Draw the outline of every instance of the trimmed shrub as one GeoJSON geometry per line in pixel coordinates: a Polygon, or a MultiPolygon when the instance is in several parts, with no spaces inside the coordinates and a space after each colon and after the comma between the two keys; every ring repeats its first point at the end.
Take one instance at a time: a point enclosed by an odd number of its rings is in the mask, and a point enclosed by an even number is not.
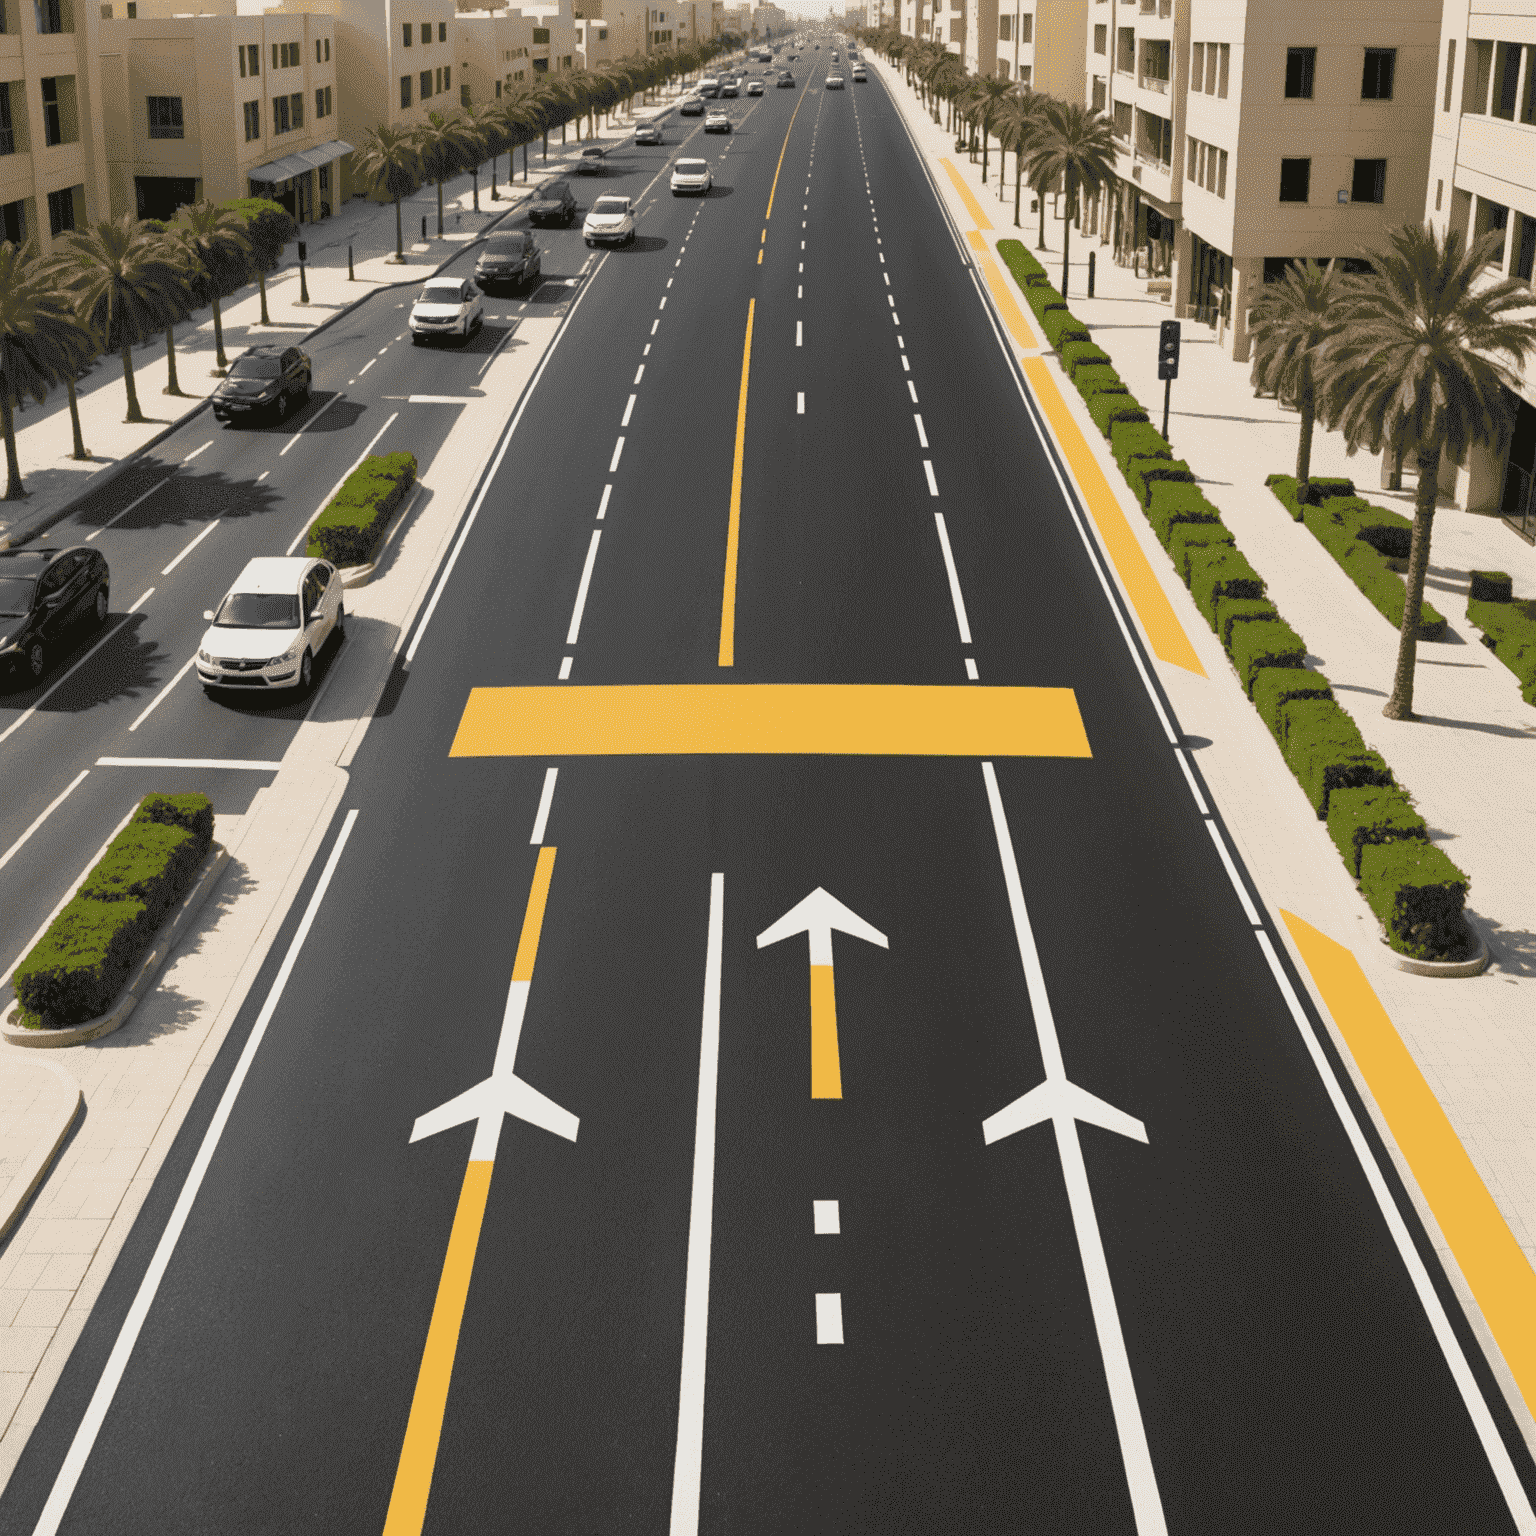
{"type": "Polygon", "coordinates": [[[1127,481],[1144,507],[1149,505],[1152,486],[1159,481],[1168,480],[1190,485],[1195,484],[1195,476],[1185,461],[1157,458],[1139,458],[1130,460],[1125,471],[1127,481]]]}
{"type": "Polygon", "coordinates": [[[998,242],[997,251],[1022,289],[1026,287],[1031,279],[1046,277],[1044,268],[1021,241],[1014,239],[1003,239],[998,242]]]}
{"type": "Polygon", "coordinates": [[[1147,421],[1117,424],[1110,433],[1112,453],[1123,474],[1130,459],[1138,457],[1157,457],[1172,460],[1172,452],[1167,442],[1147,421]]]}
{"type": "Polygon", "coordinates": [[[1073,376],[1073,382],[1081,395],[1087,400],[1103,390],[1121,394],[1129,394],[1123,381],[1115,370],[1106,364],[1090,364],[1079,365],[1073,376]]]}
{"type": "Polygon", "coordinates": [[[1214,599],[1212,626],[1224,648],[1230,652],[1234,625],[1241,623],[1279,620],[1278,611],[1268,599],[1221,595],[1214,599]]]}
{"type": "Polygon", "coordinates": [[[1087,401],[1090,415],[1106,438],[1110,438],[1116,425],[1149,424],[1148,414],[1128,392],[1122,394],[1102,390],[1087,401]]]}
{"type": "MultiPolygon", "coordinates": [[[[1334,701],[1315,698],[1295,698],[1281,707],[1282,752],[1320,820],[1327,818],[1330,793],[1337,789],[1371,785],[1392,786],[1392,776],[1383,759],[1365,744],[1352,718],[1334,701]]],[[[1239,626],[1240,633],[1260,626],[1239,626]]]]}
{"type": "Polygon", "coordinates": [[[1167,549],[1173,528],[1186,523],[1206,525],[1221,522],[1218,511],[1193,484],[1170,480],[1149,481],[1150,498],[1147,510],[1148,520],[1161,543],[1167,549]]]}
{"type": "Polygon", "coordinates": [[[204,795],[151,796],[145,800],[32,951],[17,966],[13,979],[23,1024],[28,1027],[67,1027],[103,1014],[128,982],[164,917],[187,891],[212,841],[212,804],[204,795]]]}
{"type": "Polygon", "coordinates": [[[1065,303],[1058,298],[1056,302],[1044,304],[1039,313],[1040,323],[1050,344],[1058,350],[1069,342],[1085,342],[1089,340],[1089,331],[1070,311],[1065,303]]]}
{"type": "Polygon", "coordinates": [[[1279,743],[1283,735],[1281,713],[1282,707],[1293,699],[1334,699],[1327,678],[1311,669],[1262,668],[1255,676],[1252,688],[1252,699],[1264,722],[1279,743]]]}
{"type": "Polygon", "coordinates": [[[1491,571],[1470,571],[1469,600],[1492,603],[1507,603],[1513,601],[1512,578],[1508,573],[1491,571]]]}
{"type": "Polygon", "coordinates": [[[1307,652],[1305,644],[1289,625],[1279,619],[1240,624],[1235,627],[1228,653],[1245,690],[1251,698],[1253,679],[1260,670],[1267,667],[1304,667],[1307,652]]]}
{"type": "MultiPolygon", "coordinates": [[[[1324,478],[1310,479],[1307,505],[1317,506],[1328,499],[1336,497],[1353,497],[1355,489],[1353,481],[1346,478],[1324,478]]],[[[1292,475],[1272,474],[1266,477],[1266,483],[1296,521],[1302,521],[1305,508],[1297,499],[1296,492],[1298,483],[1292,475]]]]}
{"type": "Polygon", "coordinates": [[[1219,523],[1200,523],[1182,522],[1172,525],[1166,547],[1180,578],[1188,588],[1191,583],[1192,560],[1210,558],[1201,552],[1221,550],[1236,552],[1235,540],[1229,529],[1219,523]]]}
{"type": "Polygon", "coordinates": [[[1091,342],[1071,342],[1062,348],[1061,359],[1063,365],[1074,379],[1079,366],[1091,364],[1109,365],[1112,361],[1105,352],[1091,342]]]}
{"type": "Polygon", "coordinates": [[[1521,695],[1527,703],[1536,704],[1536,600],[1481,601],[1469,599],[1467,609],[1468,620],[1482,632],[1483,642],[1519,678],[1521,695]]]}
{"type": "Polygon", "coordinates": [[[1265,582],[1236,547],[1229,549],[1214,546],[1205,554],[1191,553],[1189,559],[1189,588],[1198,610],[1215,632],[1217,600],[1227,598],[1262,599],[1265,595],[1265,582]]]}
{"type": "Polygon", "coordinates": [[[1361,854],[1366,846],[1405,840],[1427,841],[1427,827],[1403,791],[1395,787],[1369,786],[1337,789],[1330,794],[1327,818],[1328,831],[1352,875],[1359,879],[1361,854]]]}
{"type": "Polygon", "coordinates": [[[1472,944],[1463,913],[1469,880],[1437,845],[1413,838],[1364,845],[1360,860],[1360,889],[1386,930],[1393,948],[1421,959],[1458,959],[1466,956],[1472,944]]]}
{"type": "Polygon", "coordinates": [[[404,452],[370,456],[351,474],[330,504],[318,515],[310,527],[306,552],[309,556],[323,558],[341,568],[368,563],[394,512],[414,483],[418,465],[414,455],[404,452]]]}

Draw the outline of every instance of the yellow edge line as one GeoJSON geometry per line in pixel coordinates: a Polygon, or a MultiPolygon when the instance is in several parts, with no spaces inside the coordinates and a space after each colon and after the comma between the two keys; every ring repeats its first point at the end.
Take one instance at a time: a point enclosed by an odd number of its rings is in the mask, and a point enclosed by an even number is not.
{"type": "Polygon", "coordinates": [[[1536,1275],[1439,1103],[1350,950],[1284,910],[1283,919],[1464,1276],[1527,1406],[1536,1411],[1536,1275]]]}
{"type": "Polygon", "coordinates": [[[543,846],[539,852],[512,973],[512,981],[531,981],[546,907],[556,851],[554,846],[543,846]]]}
{"type": "Polygon", "coordinates": [[[773,204],[780,172],[792,129],[800,106],[805,98],[803,91],[799,98],[786,131],[786,135],[776,169],[774,180],[772,185],[765,215],[765,221],[771,218],[773,204]]]}
{"type": "Polygon", "coordinates": [[[942,158],[940,162],[979,229],[991,230],[993,226],[976,198],[965,184],[953,163],[948,158],[942,158]]]}
{"type": "Polygon", "coordinates": [[[471,1161],[467,1165],[440,1281],[385,1524],[383,1536],[420,1536],[425,1518],[457,1344],[494,1165],[488,1161],[471,1161]]]}
{"type": "Polygon", "coordinates": [[[983,255],[978,259],[983,276],[1006,326],[1017,345],[1023,349],[1035,349],[1040,345],[1025,320],[1006,279],[989,255],[983,255]]]}
{"type": "Polygon", "coordinates": [[[733,463],[733,472],[727,542],[718,663],[721,667],[734,666],[734,636],[741,497],[750,358],[755,308],[755,298],[750,299],[744,347],[733,463]]]}
{"type": "Polygon", "coordinates": [[[1083,495],[1084,500],[1155,655],[1162,660],[1203,678],[1207,675],[1164,590],[1127,521],[1118,500],[1057,387],[1043,358],[1023,358],[1021,365],[1083,495]]]}

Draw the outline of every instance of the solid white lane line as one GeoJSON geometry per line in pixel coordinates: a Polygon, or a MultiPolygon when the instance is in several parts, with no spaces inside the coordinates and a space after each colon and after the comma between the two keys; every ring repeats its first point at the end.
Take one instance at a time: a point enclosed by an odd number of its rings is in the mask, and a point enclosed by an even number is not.
{"type": "Polygon", "coordinates": [[[130,732],[135,732],[144,721],[158,706],[168,694],[192,667],[196,659],[195,653],[176,673],[128,728],[130,732]]]}
{"type": "Polygon", "coordinates": [[[914,413],[914,420],[921,447],[927,449],[929,445],[920,414],[914,413]]]}
{"type": "Polygon", "coordinates": [[[55,1536],[89,1457],[234,1106],[309,933],[359,814],[350,810],[270,992],[225,1089],[170,1218],[164,1230],[34,1530],[34,1536],[55,1536]]]}
{"type": "Polygon", "coordinates": [[[720,1029],[724,874],[714,873],[711,882],[696,1118],[696,1129],[686,1269],[678,1429],[669,1530],[669,1536],[697,1536],[699,1524],[711,1250],[720,1029]]]}
{"type": "Polygon", "coordinates": [[[816,1293],[815,1300],[816,1326],[816,1342],[820,1345],[840,1345],[844,1344],[843,1323],[840,1293],[816,1293]]]}
{"type": "Polygon", "coordinates": [[[924,460],[923,463],[926,477],[931,496],[937,497],[939,493],[931,460],[924,460]]]}
{"type": "Polygon", "coordinates": [[[621,456],[625,441],[625,437],[621,435],[617,439],[611,460],[608,473],[612,473],[616,471],[621,456]]]}
{"type": "Polygon", "coordinates": [[[222,519],[215,519],[200,533],[193,538],[183,549],[161,572],[161,576],[168,576],[219,524],[222,519]]]}
{"type": "Polygon", "coordinates": [[[568,654],[562,660],[558,675],[559,680],[563,681],[569,679],[572,668],[574,658],[568,654]]]}
{"type": "Polygon", "coordinates": [[[915,389],[915,385],[909,378],[908,386],[910,397],[913,403],[918,403],[918,396],[915,389]]]}
{"type": "Polygon", "coordinates": [[[596,515],[598,520],[604,519],[613,487],[611,483],[605,484],[598,511],[596,515]]]}
{"type": "Polygon", "coordinates": [[[280,450],[279,456],[285,456],[298,442],[307,431],[336,403],[344,397],[341,392],[337,392],[290,439],[288,443],[280,450]]]}
{"type": "Polygon", "coordinates": [[[815,1235],[840,1235],[840,1209],[838,1200],[813,1200],[813,1230],[815,1235]]]}
{"type": "Polygon", "coordinates": [[[1176,749],[1174,755],[1180,766],[1201,815],[1206,817],[1211,814],[1209,807],[1192,772],[1186,753],[1181,749],[1176,749]]]}
{"type": "Polygon", "coordinates": [[[375,365],[377,357],[369,360],[359,372],[358,377],[360,377],[375,365]]]}
{"type": "Polygon", "coordinates": [[[979,680],[979,675],[975,659],[967,657],[965,661],[965,666],[969,680],[975,681],[979,680]]]}
{"type": "Polygon", "coordinates": [[[86,542],[94,541],[101,533],[115,524],[150,496],[167,484],[170,478],[174,478],[174,470],[160,481],[132,501],[100,527],[86,536],[86,542]]]}
{"type": "Polygon", "coordinates": [[[803,322],[797,320],[796,325],[796,346],[799,347],[803,345],[803,322]]]}
{"type": "Polygon", "coordinates": [[[88,775],[89,770],[81,770],[65,789],[49,804],[0,858],[0,870],[5,867],[49,817],[88,775]]]}
{"type": "Polygon", "coordinates": [[[633,385],[637,386],[640,382],[643,376],[645,365],[643,362],[637,369],[637,372],[633,381],[633,385]]]}
{"type": "Polygon", "coordinates": [[[189,463],[205,451],[208,447],[212,446],[214,440],[210,439],[202,445],[188,454],[181,462],[185,464],[189,463]]]}
{"type": "Polygon", "coordinates": [[[557,779],[558,768],[551,766],[546,772],[530,841],[531,845],[543,844],[557,779]]]}
{"type": "Polygon", "coordinates": [[[136,612],[148,599],[154,593],[155,588],[151,587],[145,591],[137,601],[127,611],[130,615],[136,612]]]}
{"type": "Polygon", "coordinates": [[[627,428],[637,399],[637,395],[631,394],[628,398],[621,422],[621,427],[627,428]]]}
{"type": "Polygon", "coordinates": [[[801,415],[805,415],[805,396],[804,392],[797,392],[797,414],[801,415]]]}
{"type": "Polygon", "coordinates": [[[150,756],[144,757],[105,756],[96,759],[96,766],[221,769],[277,772],[283,766],[280,761],[159,757],[150,756]]]}
{"type": "Polygon", "coordinates": [[[1205,824],[1242,906],[1245,916],[1252,926],[1261,927],[1262,921],[1242,881],[1233,859],[1214,821],[1207,819],[1205,824]]]}
{"type": "Polygon", "coordinates": [[[305,537],[316,516],[328,506],[354,471],[359,467],[399,415],[397,410],[390,415],[359,456],[327,494],[314,513],[307,518],[285,553],[290,556],[305,537]]]}
{"type": "Polygon", "coordinates": [[[594,530],[591,535],[588,551],[579,584],[567,637],[567,645],[576,644],[601,536],[601,530],[594,530]]]}
{"type": "Polygon", "coordinates": [[[963,645],[971,645],[972,639],[960,584],[945,521],[942,513],[935,512],[935,521],[940,541],[959,633],[963,645]]]}

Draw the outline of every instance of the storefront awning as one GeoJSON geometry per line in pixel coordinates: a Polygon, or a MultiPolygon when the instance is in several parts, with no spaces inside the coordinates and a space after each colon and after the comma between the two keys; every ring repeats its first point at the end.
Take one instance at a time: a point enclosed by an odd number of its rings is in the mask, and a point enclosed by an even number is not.
{"type": "Polygon", "coordinates": [[[309,171],[329,164],[353,150],[354,146],[340,140],[333,140],[318,146],[302,150],[255,168],[247,173],[252,181],[274,185],[305,174],[309,171]]]}

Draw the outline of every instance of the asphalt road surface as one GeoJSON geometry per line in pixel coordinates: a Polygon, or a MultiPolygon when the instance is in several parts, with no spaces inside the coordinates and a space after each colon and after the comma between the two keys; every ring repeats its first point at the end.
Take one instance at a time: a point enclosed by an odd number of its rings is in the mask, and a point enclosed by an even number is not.
{"type": "MultiPolygon", "coordinates": [[[[0,1503],[0,1532],[33,1532],[73,1441],[81,1450],[58,1531],[70,1532],[691,1532],[1494,1533],[1520,1529],[1494,1468],[1502,1453],[1531,1488],[1530,1463],[1400,1191],[1386,1178],[1454,1323],[1441,1339],[1157,715],[953,232],[879,82],[828,93],[803,55],[797,88],[733,103],[734,134],[689,142],[716,167],[709,198],[648,200],[635,246],[603,261],[536,389],[438,605],[363,742],[338,822],[0,1503]],[[1070,689],[1092,756],[710,753],[686,745],[655,755],[450,753],[474,688],[570,690],[720,683],[1070,689]],[[231,1071],[266,1003],[265,1031],[97,1433],[76,1437],[231,1071]],[[418,1118],[494,1075],[513,1107],[410,1140],[418,1118]],[[828,950],[817,923],[773,925],[819,888],[844,905],[828,950]],[[985,1122],[1043,1083],[1016,1122],[985,1122]]],[[[118,613],[212,515],[220,527],[17,740],[57,766],[4,815],[24,825],[76,769],[114,745],[195,644],[205,598],[246,556],[291,536],[385,416],[385,394],[457,390],[478,356],[408,352],[387,297],[317,341],[317,403],[355,385],[277,462],[279,434],[227,436],[104,534],[118,613]]],[[[184,681],[140,728],[144,749],[278,759],[301,711],[220,709],[184,681]]],[[[603,190],[638,188],[679,145],[670,144],[616,155],[603,190]]],[[[378,445],[427,447],[442,424],[426,407],[378,445]]],[[[76,523],[99,528],[143,486],[125,477],[76,523]]],[[[580,234],[552,239],[545,276],[579,272],[580,234]]]]}

